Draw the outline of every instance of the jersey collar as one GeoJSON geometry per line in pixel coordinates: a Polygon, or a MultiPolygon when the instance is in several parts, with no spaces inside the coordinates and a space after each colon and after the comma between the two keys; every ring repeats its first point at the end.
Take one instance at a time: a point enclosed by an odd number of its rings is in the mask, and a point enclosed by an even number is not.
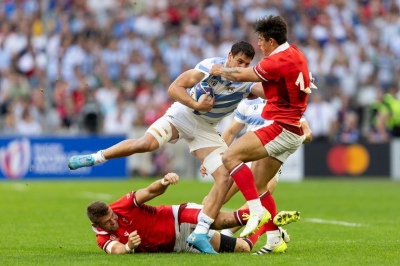
{"type": "Polygon", "coordinates": [[[109,233],[105,231],[95,227],[95,226],[92,225],[92,230],[97,234],[101,235],[105,235],[109,234],[109,233]]]}
{"type": "Polygon", "coordinates": [[[289,42],[286,42],[282,44],[275,49],[269,56],[270,56],[274,54],[281,52],[289,48],[290,47],[288,43],[289,42]]]}

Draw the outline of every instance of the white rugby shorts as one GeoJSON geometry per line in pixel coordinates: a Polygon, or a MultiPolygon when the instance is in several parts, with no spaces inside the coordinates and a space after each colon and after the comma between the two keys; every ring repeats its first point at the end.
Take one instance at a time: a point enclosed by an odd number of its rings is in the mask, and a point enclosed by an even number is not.
{"type": "Polygon", "coordinates": [[[191,109],[183,105],[178,103],[174,103],[167,111],[164,116],[159,119],[165,119],[175,126],[179,133],[179,138],[186,140],[189,146],[190,152],[192,152],[202,148],[227,146],[218,132],[217,127],[217,123],[213,124],[208,123],[200,117],[194,114],[191,109]]]}

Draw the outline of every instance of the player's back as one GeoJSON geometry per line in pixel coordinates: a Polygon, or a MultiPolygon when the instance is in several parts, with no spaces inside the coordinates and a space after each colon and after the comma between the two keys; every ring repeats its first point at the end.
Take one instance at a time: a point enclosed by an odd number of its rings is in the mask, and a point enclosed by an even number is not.
{"type": "Polygon", "coordinates": [[[235,114],[234,119],[240,123],[246,125],[246,131],[252,131],[257,128],[265,124],[265,119],[261,117],[262,111],[266,103],[265,99],[258,98],[254,99],[245,99],[240,102],[237,108],[234,113],[235,114]]]}
{"type": "Polygon", "coordinates": [[[300,119],[306,108],[307,104],[308,94],[303,91],[310,86],[310,79],[306,57],[301,53],[297,47],[290,45],[287,49],[264,58],[255,68],[257,73],[262,73],[263,82],[262,82],[265,94],[268,101],[263,111],[262,115],[265,119],[274,120],[281,123],[299,126],[300,119]]]}

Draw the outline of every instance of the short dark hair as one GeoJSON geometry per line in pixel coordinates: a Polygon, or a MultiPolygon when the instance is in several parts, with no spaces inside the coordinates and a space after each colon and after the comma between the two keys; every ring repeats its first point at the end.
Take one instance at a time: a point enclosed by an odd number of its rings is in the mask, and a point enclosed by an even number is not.
{"type": "Polygon", "coordinates": [[[104,202],[98,201],[94,201],[87,206],[87,212],[86,212],[89,219],[92,223],[98,223],[98,219],[108,214],[109,206],[109,205],[104,202]]]}
{"type": "Polygon", "coordinates": [[[241,40],[233,44],[231,51],[232,55],[235,56],[240,53],[242,53],[251,58],[252,59],[253,59],[255,55],[255,51],[253,46],[249,43],[245,41],[241,40]]]}
{"type": "Polygon", "coordinates": [[[273,38],[280,45],[286,42],[287,40],[287,25],[285,21],[281,16],[277,15],[270,15],[270,16],[262,18],[257,20],[253,26],[254,31],[257,33],[267,40],[270,38],[273,38]]]}

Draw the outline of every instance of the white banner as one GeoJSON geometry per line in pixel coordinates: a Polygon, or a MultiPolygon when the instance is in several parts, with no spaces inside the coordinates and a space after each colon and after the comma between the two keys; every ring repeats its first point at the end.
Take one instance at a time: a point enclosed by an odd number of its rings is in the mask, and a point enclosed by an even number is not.
{"type": "Polygon", "coordinates": [[[289,157],[285,162],[282,167],[282,173],[280,178],[280,182],[291,181],[289,182],[294,182],[303,180],[304,176],[304,147],[302,144],[297,151],[293,154],[289,156],[289,157]]]}
{"type": "Polygon", "coordinates": [[[391,178],[395,180],[400,180],[400,139],[395,139],[391,141],[391,148],[390,146],[391,152],[391,156],[390,154],[391,160],[391,178]]]}

